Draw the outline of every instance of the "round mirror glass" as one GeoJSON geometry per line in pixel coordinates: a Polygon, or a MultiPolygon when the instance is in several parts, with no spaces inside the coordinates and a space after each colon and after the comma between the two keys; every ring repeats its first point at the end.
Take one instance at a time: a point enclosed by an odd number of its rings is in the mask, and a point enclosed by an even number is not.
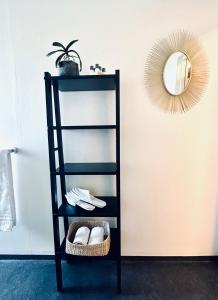
{"type": "Polygon", "coordinates": [[[175,52],[169,56],[164,67],[163,75],[163,79],[164,85],[166,89],[170,94],[175,95],[179,95],[183,93],[186,89],[190,81],[191,77],[191,63],[188,57],[185,53],[181,52],[177,51],[179,52],[175,52]]]}

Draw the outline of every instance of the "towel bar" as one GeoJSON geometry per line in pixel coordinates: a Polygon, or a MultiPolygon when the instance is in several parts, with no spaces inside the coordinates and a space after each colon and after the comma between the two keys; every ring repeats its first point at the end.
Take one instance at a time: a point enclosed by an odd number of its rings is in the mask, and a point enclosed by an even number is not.
{"type": "Polygon", "coordinates": [[[12,149],[9,149],[9,152],[12,153],[18,153],[18,149],[16,147],[12,149]]]}

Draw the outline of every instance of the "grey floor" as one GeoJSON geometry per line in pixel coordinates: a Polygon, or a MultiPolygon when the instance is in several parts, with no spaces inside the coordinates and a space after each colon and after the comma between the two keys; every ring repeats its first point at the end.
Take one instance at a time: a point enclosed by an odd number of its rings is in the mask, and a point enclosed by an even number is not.
{"type": "Polygon", "coordinates": [[[114,263],[110,262],[102,262],[97,264],[93,262],[88,264],[79,264],[71,265],[63,262],[64,280],[64,284],[67,289],[64,293],[60,294],[56,290],[54,267],[53,261],[0,261],[0,300],[15,300],[38,299],[42,300],[63,299],[79,299],[83,300],[88,299],[98,300],[103,299],[121,299],[166,300],[218,300],[218,264],[214,262],[145,262],[139,261],[135,262],[127,261],[122,263],[122,281],[123,291],[121,295],[116,295],[116,269],[114,263]]]}

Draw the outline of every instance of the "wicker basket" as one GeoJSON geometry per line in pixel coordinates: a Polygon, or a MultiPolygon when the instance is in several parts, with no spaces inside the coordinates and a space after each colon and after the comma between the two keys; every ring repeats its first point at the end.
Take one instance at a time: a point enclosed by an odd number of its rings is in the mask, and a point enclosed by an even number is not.
{"type": "Polygon", "coordinates": [[[105,256],[108,254],[110,247],[110,230],[109,223],[105,221],[82,221],[80,222],[76,222],[70,225],[69,227],[67,236],[66,241],[66,253],[68,254],[80,256],[105,256]],[[87,226],[90,230],[94,227],[96,226],[100,226],[104,228],[104,240],[102,243],[94,245],[79,245],[73,244],[74,237],[77,230],[77,229],[82,226],[87,226]]]}

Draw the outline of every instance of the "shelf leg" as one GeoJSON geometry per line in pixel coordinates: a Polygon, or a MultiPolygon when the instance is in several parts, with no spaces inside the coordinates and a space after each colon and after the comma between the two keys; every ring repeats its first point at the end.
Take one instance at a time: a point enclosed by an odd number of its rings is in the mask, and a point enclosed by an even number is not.
{"type": "Polygon", "coordinates": [[[68,217],[64,217],[64,224],[65,236],[67,236],[69,226],[69,222],[68,217]]]}
{"type": "MultiPolygon", "coordinates": [[[[61,189],[62,199],[62,203],[66,203],[65,195],[66,193],[66,186],[65,175],[63,175],[64,169],[64,159],[63,144],[61,126],[61,116],[60,105],[58,87],[58,82],[54,82],[53,85],[54,104],[56,120],[57,132],[57,139],[58,151],[59,167],[61,172],[60,179],[61,189]]],[[[67,234],[69,226],[68,217],[64,217],[64,223],[65,237],[67,234]]]]}
{"type": "Polygon", "coordinates": [[[53,126],[53,114],[52,101],[51,80],[51,76],[49,73],[45,73],[45,78],[46,100],[46,106],[47,118],[48,134],[49,156],[50,168],[50,172],[51,194],[52,203],[53,217],[54,239],[55,257],[56,277],[57,283],[57,287],[58,291],[62,291],[62,276],[61,263],[61,259],[60,255],[56,254],[60,247],[60,243],[59,228],[58,218],[54,216],[54,211],[57,211],[58,206],[57,193],[57,187],[56,176],[51,174],[56,170],[56,168],[54,147],[54,132],[50,130],[51,126],[53,126]]]}
{"type": "Polygon", "coordinates": [[[56,274],[57,290],[60,292],[64,291],[63,290],[62,274],[61,262],[61,258],[58,254],[58,257],[57,254],[55,260],[56,274]]]}
{"type": "Polygon", "coordinates": [[[121,234],[120,227],[121,229],[120,212],[120,79],[119,70],[116,70],[116,124],[117,128],[116,133],[116,161],[117,165],[116,184],[116,190],[118,202],[118,206],[117,225],[118,234],[117,247],[117,292],[121,294],[121,234]]]}

